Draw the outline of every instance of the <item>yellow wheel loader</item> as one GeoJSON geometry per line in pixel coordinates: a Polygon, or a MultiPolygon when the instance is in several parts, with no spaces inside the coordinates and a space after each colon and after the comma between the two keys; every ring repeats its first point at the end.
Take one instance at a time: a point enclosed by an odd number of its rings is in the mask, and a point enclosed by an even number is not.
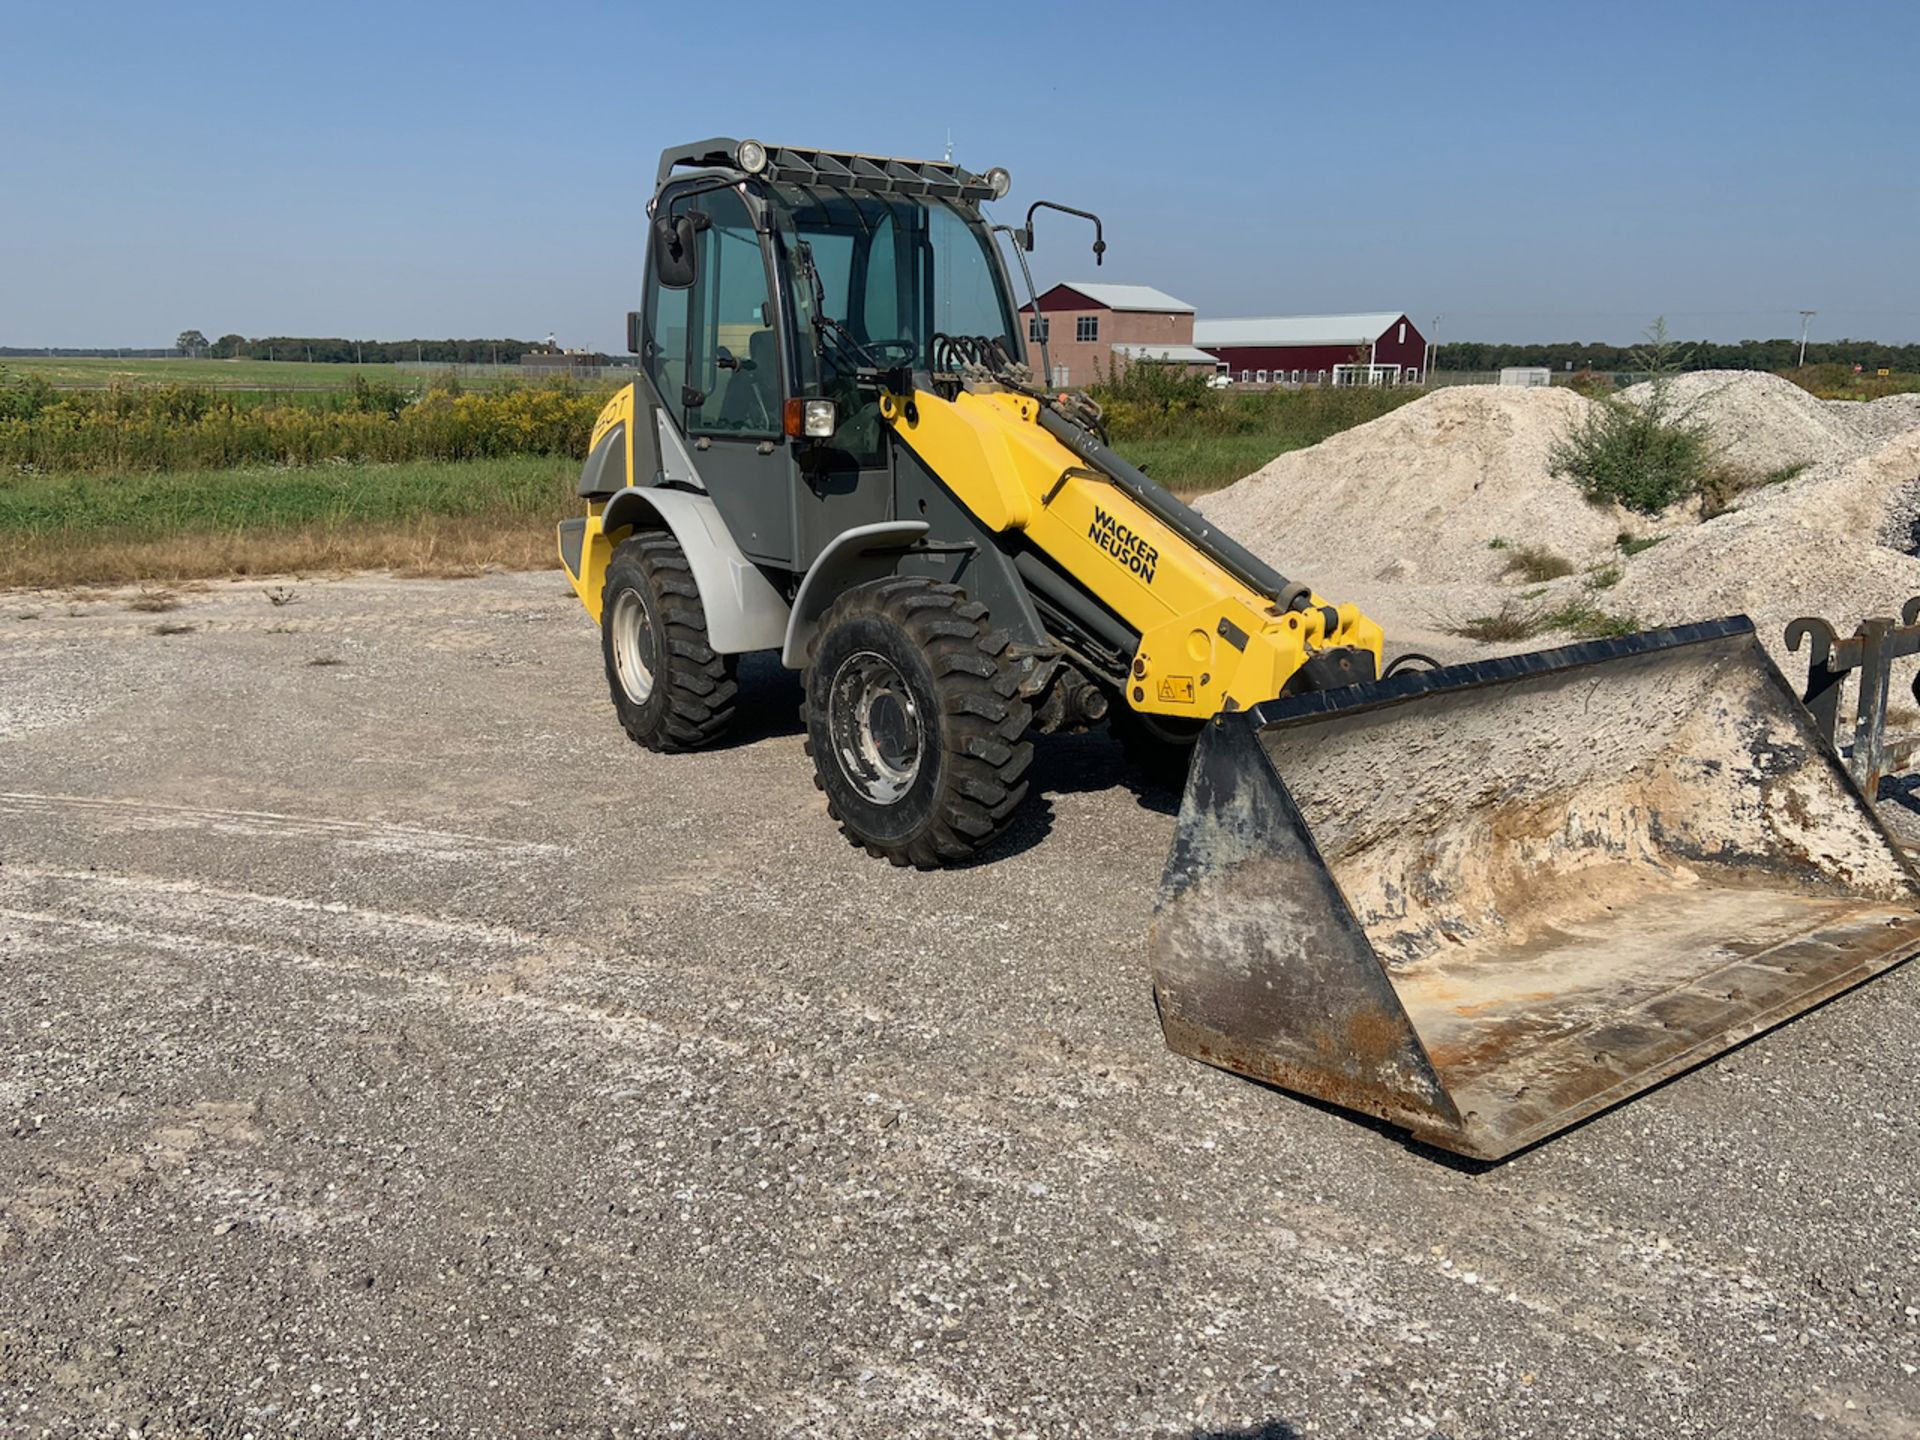
{"type": "Polygon", "coordinates": [[[1108,448],[1096,404],[1036,382],[998,237],[1025,271],[1040,202],[1018,228],[990,224],[980,207],[1009,193],[1007,172],[719,138],[665,151],[650,208],[643,302],[627,323],[641,374],[599,416],[579,485],[585,513],[559,526],[561,560],[600,631],[613,705],[633,740],[664,752],[721,739],[737,707],[736,657],[769,650],[804,677],[806,745],[832,816],[853,843],[900,866],[966,862],[1007,828],[1027,793],[1034,735],[1107,723],[1132,744],[1193,757],[1148,946],[1163,1029],[1175,1051],[1405,1126],[1419,1139],[1474,1157],[1502,1157],[1723,1050],[1920,951],[1920,882],[1740,617],[1444,669],[1383,669],[1380,627],[1245,550],[1108,448]]]}

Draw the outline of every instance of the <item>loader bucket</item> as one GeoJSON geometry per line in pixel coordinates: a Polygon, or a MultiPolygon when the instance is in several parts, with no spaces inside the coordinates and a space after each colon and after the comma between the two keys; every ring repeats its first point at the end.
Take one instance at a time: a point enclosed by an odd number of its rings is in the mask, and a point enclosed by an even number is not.
{"type": "Polygon", "coordinates": [[[1920,952],[1920,881],[1740,616],[1294,697],[1221,717],[1202,732],[1156,910],[1149,948],[1165,1036],[1174,1051],[1407,1128],[1419,1140],[1472,1157],[1499,1159],[1733,1046],[1920,952]]]}

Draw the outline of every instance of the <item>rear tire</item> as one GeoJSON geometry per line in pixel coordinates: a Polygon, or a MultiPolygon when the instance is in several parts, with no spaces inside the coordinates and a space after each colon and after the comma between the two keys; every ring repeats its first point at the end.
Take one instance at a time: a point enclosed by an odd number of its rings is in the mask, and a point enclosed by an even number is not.
{"type": "Polygon", "coordinates": [[[1004,631],[990,631],[987,609],[953,585],[917,577],[896,577],[848,590],[826,612],[811,647],[802,712],[817,785],[849,841],[897,865],[930,869],[969,860],[1001,836],[1028,792],[1032,706],[1018,695],[1020,677],[1010,657],[1011,642],[1004,631]]]}
{"type": "Polygon", "coordinates": [[[635,742],[658,752],[677,752],[702,748],[719,740],[733,719],[737,694],[734,657],[716,655],[709,642],[704,608],[683,549],[669,532],[642,531],[617,546],[608,566],[602,598],[601,625],[603,657],[613,702],[624,729],[635,742]]]}

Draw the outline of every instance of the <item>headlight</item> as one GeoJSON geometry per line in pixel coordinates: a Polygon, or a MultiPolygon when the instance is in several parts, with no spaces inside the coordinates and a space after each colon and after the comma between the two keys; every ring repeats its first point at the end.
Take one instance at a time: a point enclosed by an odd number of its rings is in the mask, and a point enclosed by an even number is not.
{"type": "Polygon", "coordinates": [[[984,179],[991,191],[994,199],[1004,199],[1011,189],[1011,177],[1009,171],[1002,167],[993,167],[985,174],[984,179]]]}
{"type": "Polygon", "coordinates": [[[740,142],[736,149],[736,163],[740,169],[751,175],[759,175],[768,165],[768,156],[766,148],[760,141],[748,139],[740,142]]]}
{"type": "Polygon", "coordinates": [[[783,417],[783,432],[789,438],[830,438],[837,430],[837,407],[832,399],[795,397],[785,401],[783,417]]]}

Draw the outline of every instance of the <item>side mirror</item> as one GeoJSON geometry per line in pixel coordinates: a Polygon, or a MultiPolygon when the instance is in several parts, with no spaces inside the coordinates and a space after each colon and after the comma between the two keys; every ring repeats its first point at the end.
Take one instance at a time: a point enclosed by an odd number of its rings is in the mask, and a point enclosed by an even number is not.
{"type": "Polygon", "coordinates": [[[697,274],[696,241],[698,226],[695,215],[691,213],[675,217],[670,214],[658,216],[654,223],[653,245],[656,275],[662,287],[675,290],[689,288],[694,282],[697,274]]]}
{"type": "Polygon", "coordinates": [[[636,355],[640,354],[642,349],[641,332],[641,313],[637,311],[628,311],[626,317],[626,348],[628,353],[636,355]]]}

